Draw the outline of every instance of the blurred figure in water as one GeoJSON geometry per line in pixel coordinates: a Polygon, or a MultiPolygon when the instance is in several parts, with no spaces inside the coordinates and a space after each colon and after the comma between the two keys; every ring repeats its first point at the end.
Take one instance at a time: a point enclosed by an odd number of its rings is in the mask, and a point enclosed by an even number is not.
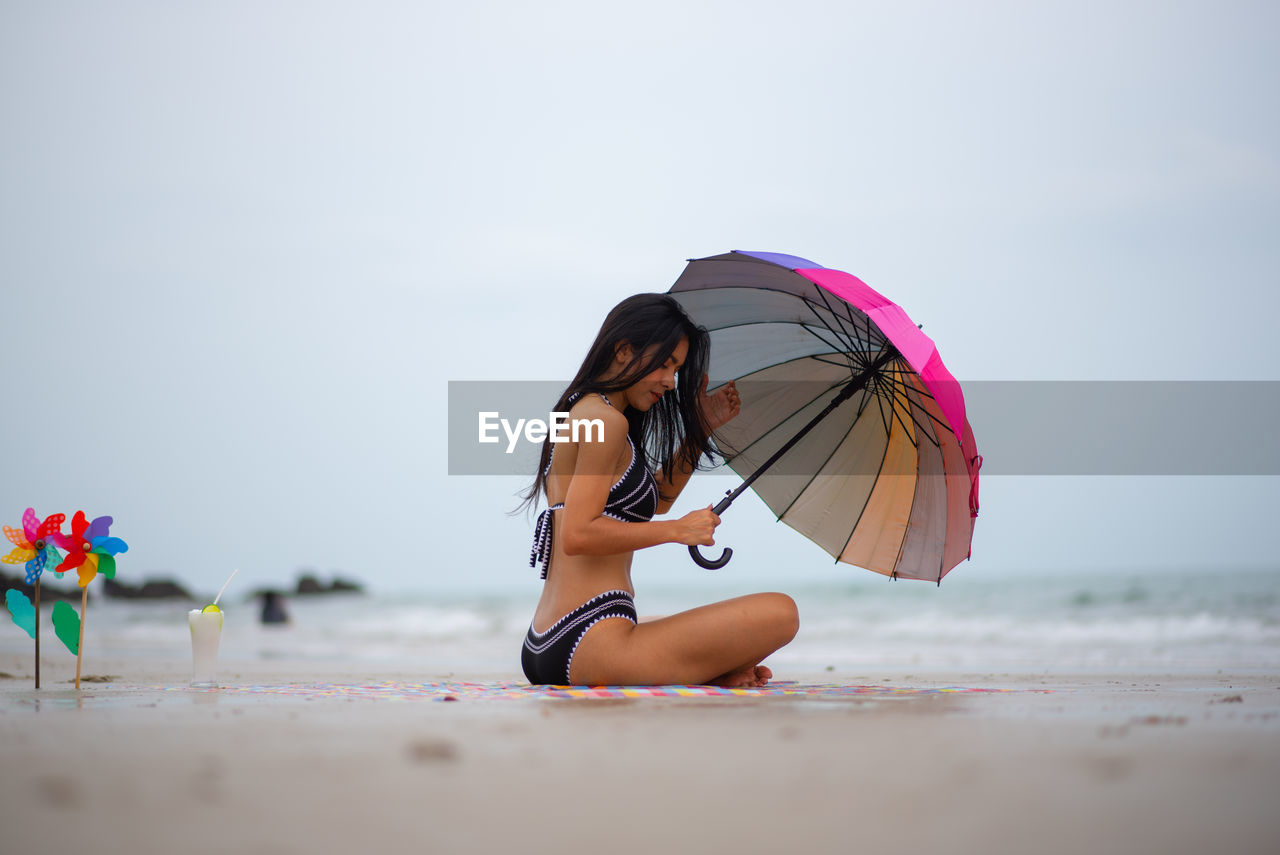
{"type": "Polygon", "coordinates": [[[269,590],[262,594],[262,601],[261,621],[264,625],[277,624],[285,624],[289,622],[289,618],[284,606],[283,599],[278,592],[269,590]]]}

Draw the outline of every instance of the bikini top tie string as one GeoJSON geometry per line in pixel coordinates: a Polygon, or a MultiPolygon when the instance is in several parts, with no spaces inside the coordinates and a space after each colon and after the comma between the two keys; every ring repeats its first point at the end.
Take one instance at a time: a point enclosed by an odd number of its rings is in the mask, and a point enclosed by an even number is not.
{"type": "Polygon", "coordinates": [[[541,563],[540,579],[546,580],[547,573],[552,550],[553,518],[552,512],[564,508],[564,503],[559,503],[543,510],[537,518],[530,558],[529,566],[534,567],[541,563]]]}

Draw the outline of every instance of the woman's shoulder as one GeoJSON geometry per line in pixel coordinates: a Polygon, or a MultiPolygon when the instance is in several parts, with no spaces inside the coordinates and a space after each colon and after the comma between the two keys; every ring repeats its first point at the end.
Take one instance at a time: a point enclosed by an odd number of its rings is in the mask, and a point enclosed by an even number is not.
{"type": "Polygon", "coordinates": [[[599,393],[589,393],[584,395],[571,405],[570,412],[575,417],[579,416],[604,419],[606,422],[627,423],[626,417],[614,407],[599,393]]]}
{"type": "Polygon", "coordinates": [[[629,423],[625,415],[608,403],[596,392],[584,396],[572,405],[569,411],[571,421],[594,421],[602,423],[604,437],[618,437],[620,442],[627,434],[629,423]]]}

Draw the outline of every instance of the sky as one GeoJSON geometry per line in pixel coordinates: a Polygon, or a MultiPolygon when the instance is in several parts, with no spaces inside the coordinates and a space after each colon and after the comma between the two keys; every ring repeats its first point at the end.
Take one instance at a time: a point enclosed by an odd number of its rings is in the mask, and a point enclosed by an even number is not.
{"type": "MultiPolygon", "coordinates": [[[[667,290],[687,260],[735,249],[787,252],[856,274],[920,321],[960,381],[1280,380],[1274,324],[1280,299],[1280,115],[1274,109],[1280,8],[1267,2],[649,3],[641,10],[600,3],[0,3],[0,362],[7,378],[0,513],[13,526],[24,511],[109,514],[131,550],[119,561],[122,582],[170,575],[210,592],[236,567],[242,586],[290,584],[301,568],[359,580],[374,588],[538,586],[525,564],[533,520],[511,515],[520,479],[447,475],[447,383],[474,380],[564,380],[572,375],[608,309],[630,293],[667,290]]],[[[1079,568],[1275,566],[1270,509],[1280,505],[1280,477],[1060,476],[989,474],[971,560],[949,576],[1076,572],[1079,568]]],[[[736,503],[719,539],[737,548],[733,578],[785,589],[787,581],[852,574],[752,504],[736,503]]],[[[637,579],[679,580],[699,571],[672,545],[637,557],[637,579]]],[[[710,503],[725,487],[718,477],[689,487],[676,512],[710,503]]],[[[1001,451],[982,444],[1001,414],[970,409],[979,449],[990,463],[1001,451]]]]}

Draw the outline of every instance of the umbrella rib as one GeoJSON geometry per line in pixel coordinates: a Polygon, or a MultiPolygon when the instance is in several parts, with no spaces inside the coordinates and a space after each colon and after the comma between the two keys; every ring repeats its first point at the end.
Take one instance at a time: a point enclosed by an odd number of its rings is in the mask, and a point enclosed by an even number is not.
{"type": "Polygon", "coordinates": [[[880,413],[882,423],[886,435],[891,434],[891,429],[889,419],[885,416],[883,398],[883,394],[878,387],[873,390],[878,408],[880,413]]]}
{"type": "Polygon", "coordinates": [[[866,409],[871,399],[873,393],[867,389],[862,390],[862,397],[860,401],[857,415],[860,417],[866,409]]]}
{"type": "Polygon", "coordinates": [[[833,443],[831,451],[818,467],[814,467],[815,471],[778,516],[779,521],[788,513],[830,461],[835,457],[839,449],[847,439],[863,412],[861,407],[855,414],[847,430],[838,442],[833,443]]]}
{"type": "MultiPolygon", "coordinates": [[[[852,331],[847,330],[842,320],[836,310],[831,305],[824,290],[815,283],[814,288],[818,294],[831,317],[836,321],[840,328],[845,340],[849,343],[848,350],[853,352],[856,341],[856,329],[852,331]]],[[[817,314],[815,309],[810,309],[817,314]]]]}
{"type": "Polygon", "coordinates": [[[908,403],[910,419],[917,429],[930,443],[936,447],[940,447],[942,442],[929,430],[934,426],[929,422],[919,420],[914,413],[914,404],[908,403]]]}
{"type": "Polygon", "coordinates": [[[910,409],[909,411],[911,419],[921,433],[936,447],[940,447],[942,442],[937,438],[936,427],[933,423],[933,418],[924,407],[916,404],[908,399],[910,409]],[[929,418],[923,421],[917,418],[914,411],[918,405],[929,418]]]}
{"type": "MultiPolygon", "coordinates": [[[[934,426],[934,436],[930,438],[933,439],[935,445],[940,444],[936,439],[936,431],[938,427],[954,433],[956,432],[942,419],[930,412],[928,408],[921,405],[920,407],[928,418],[930,423],[934,426]]],[[[936,398],[920,387],[912,386],[910,388],[920,395],[936,402],[936,398]]],[[[923,428],[923,424],[913,416],[913,420],[923,428]]]]}
{"type": "MultiPolygon", "coordinates": [[[[925,413],[934,424],[938,427],[958,435],[956,430],[943,419],[929,411],[928,408],[922,407],[925,413]]],[[[919,395],[937,403],[937,399],[924,385],[910,387],[919,395]]]]}
{"type": "Polygon", "coordinates": [[[838,331],[829,324],[816,309],[813,302],[805,298],[801,298],[802,302],[819,323],[831,333],[843,346],[844,352],[849,352],[853,350],[853,342],[842,329],[838,331]]]}
{"type": "Polygon", "coordinates": [[[834,344],[818,333],[814,327],[802,323],[798,325],[815,338],[822,342],[835,353],[842,353],[847,354],[851,352],[838,343],[834,344]]]}
{"type": "MultiPolygon", "coordinates": [[[[852,326],[857,329],[859,322],[857,318],[852,314],[853,308],[849,303],[844,303],[846,314],[852,326]]],[[[865,327],[870,330],[869,317],[865,312],[860,311],[861,317],[865,327]]]]}
{"type": "Polygon", "coordinates": [[[872,394],[865,386],[859,391],[861,396],[857,410],[847,429],[839,442],[833,443],[831,451],[819,466],[815,467],[814,473],[796,495],[777,517],[780,521],[788,513],[808,487],[822,470],[836,455],[839,449],[847,439],[866,409],[866,405],[872,394]]]}
{"type": "MultiPolygon", "coordinates": [[[[931,442],[937,448],[941,447],[940,441],[929,433],[915,416],[914,411],[918,405],[912,401],[907,393],[907,383],[894,381],[895,391],[901,384],[901,392],[905,406],[912,421],[931,442]]],[[[891,578],[898,579],[898,569],[901,563],[908,538],[904,537],[900,542],[891,578]]],[[[921,494],[918,488],[914,493],[912,499],[912,508],[908,520],[914,517],[917,502],[920,501],[921,494]]],[[[940,586],[942,575],[942,564],[945,556],[939,555],[938,574],[935,581],[940,586]]],[[[917,470],[915,474],[918,482],[920,476],[919,468],[920,458],[917,454],[916,463],[917,470]]],[[[913,440],[913,444],[918,451],[920,445],[913,440]]],[[[943,521],[944,529],[946,525],[946,519],[944,515],[943,521]]],[[[895,374],[905,373],[898,369],[895,374]]]]}
{"type": "MultiPolygon", "coordinates": [[[[852,335],[856,336],[857,330],[857,324],[856,320],[852,314],[852,305],[842,300],[839,303],[844,307],[847,318],[852,329],[852,335]]],[[[826,294],[825,289],[818,288],[820,295],[832,314],[837,320],[843,329],[844,324],[840,317],[838,309],[831,307],[826,294]]]]}
{"type": "MultiPolygon", "coordinates": [[[[919,488],[919,480],[921,476],[920,467],[920,458],[918,454],[915,461],[916,469],[915,475],[916,481],[916,488],[913,493],[911,510],[908,515],[908,520],[914,518],[917,504],[921,498],[921,492],[919,488]]],[[[901,564],[907,543],[908,537],[904,536],[899,543],[891,578],[896,580],[898,576],[898,570],[901,564]]],[[[942,575],[941,565],[944,557],[939,555],[939,572],[935,583],[940,587],[942,575]]],[[[945,514],[943,520],[944,530],[946,523],[945,514]]],[[[908,407],[912,402],[908,401],[908,407]]]]}
{"type": "MultiPolygon", "coordinates": [[[[844,325],[840,318],[838,310],[832,308],[827,298],[825,290],[814,281],[813,286],[830,312],[840,324],[843,330],[844,325]]],[[[855,336],[858,330],[859,320],[853,316],[853,305],[841,299],[840,304],[843,308],[855,336]]],[[[860,311],[867,335],[867,342],[870,347],[874,339],[871,333],[869,316],[860,311]]]]}
{"type": "MultiPolygon", "coordinates": [[[[833,328],[817,310],[815,301],[801,297],[802,301],[818,321],[844,345],[844,349],[832,348],[843,353],[850,359],[851,374],[858,373],[853,369],[864,370],[870,363],[870,356],[863,357],[855,347],[857,340],[856,320],[851,316],[850,321],[854,324],[855,328],[852,334],[846,329],[838,314],[832,309],[822,289],[814,283],[813,287],[821,299],[828,312],[840,327],[839,331],[833,328]]],[[[864,315],[866,339],[868,349],[875,346],[883,349],[884,341],[872,333],[870,318],[864,315]]],[[[801,326],[828,346],[833,345],[808,326],[802,324],[801,326]]]]}
{"type": "MultiPolygon", "coordinates": [[[[934,426],[935,431],[939,428],[944,429],[956,435],[956,431],[946,421],[933,413],[926,407],[921,408],[934,426]]],[[[925,390],[921,388],[913,386],[914,391],[918,394],[931,400],[936,402],[936,398],[925,390]]],[[[916,424],[921,424],[918,420],[916,424]]]]}
{"type": "MultiPolygon", "coordinates": [[[[942,577],[945,575],[944,566],[946,557],[945,544],[948,533],[949,523],[949,519],[947,514],[943,513],[941,517],[940,522],[942,529],[942,540],[945,547],[938,550],[937,574],[936,585],[940,587],[942,577]]],[[[944,480],[945,478],[945,462],[943,466],[944,480]]],[[[915,498],[913,498],[913,514],[914,512],[914,506],[915,498]]],[[[944,508],[946,504],[945,495],[944,496],[944,508]]],[[[918,487],[917,488],[917,497],[919,496],[918,487]]],[[[939,445],[939,452],[941,455],[941,450],[939,445]]]]}
{"type": "Polygon", "coordinates": [[[816,355],[812,355],[806,358],[808,358],[828,364],[848,369],[853,367],[850,361],[847,360],[842,362],[816,355]]]}
{"type": "MultiPolygon", "coordinates": [[[[712,288],[704,289],[702,293],[709,293],[722,290],[745,289],[780,295],[794,300],[798,300],[807,304],[809,300],[805,297],[793,291],[781,288],[759,287],[750,288],[740,285],[727,284],[712,288]]],[[[756,324],[780,324],[795,323],[804,326],[801,321],[793,321],[777,318],[770,318],[766,320],[747,320],[735,323],[729,323],[707,328],[713,331],[729,329],[756,324]]],[[[672,292],[677,295],[690,293],[689,291],[672,292]]]]}
{"type": "Polygon", "coordinates": [[[915,387],[917,392],[923,396],[927,397],[932,400],[936,401],[936,397],[929,391],[927,387],[922,385],[918,387],[915,387]]]}
{"type": "MultiPolygon", "coordinates": [[[[767,322],[771,324],[779,323],[784,324],[793,323],[799,326],[835,353],[843,354],[850,359],[849,363],[830,362],[841,367],[865,369],[871,361],[853,353],[852,348],[833,343],[816,332],[813,328],[800,321],[774,320],[767,322]]],[[[822,326],[829,330],[841,342],[845,336],[833,329],[814,310],[810,300],[792,291],[784,289],[763,287],[755,290],[766,291],[801,301],[813,312],[822,326]]],[[[740,323],[725,324],[713,328],[717,331],[767,323],[763,321],[744,321],[740,323]]],[[[883,340],[879,340],[868,331],[867,338],[869,347],[883,347],[883,340]]],[[[744,286],[728,285],[724,288],[736,288],[744,286]]],[[[817,358],[817,355],[809,354],[807,358],[817,358]]],[[[864,318],[868,324],[868,330],[870,330],[869,319],[864,318]]],[[[713,288],[708,291],[720,290],[720,288],[713,288]]],[[[856,340],[856,328],[853,340],[856,340]]]]}
{"type": "Polygon", "coordinates": [[[715,513],[722,514],[742,492],[752,485],[756,480],[790,451],[795,445],[845,401],[866,388],[866,385],[874,380],[877,372],[883,369],[885,365],[898,355],[894,350],[882,354],[870,367],[860,375],[850,379],[841,390],[827,405],[823,410],[812,418],[780,448],[776,451],[735,489],[729,492],[714,508],[715,513]]]}
{"type": "MultiPolygon", "coordinates": [[[[897,381],[893,379],[896,370],[890,367],[886,373],[877,379],[888,385],[888,389],[883,388],[882,383],[877,383],[876,393],[883,400],[888,403],[890,414],[890,420],[895,421],[901,426],[909,441],[918,449],[913,433],[907,426],[899,413],[897,387],[897,381]]],[[[886,433],[890,433],[889,421],[885,421],[886,433]]]]}
{"type": "MultiPolygon", "coordinates": [[[[850,530],[849,534],[835,559],[838,564],[840,557],[848,547],[870,502],[870,495],[868,495],[868,501],[864,502],[858,512],[858,516],[850,530]]],[[[883,474],[885,461],[887,455],[888,443],[888,434],[886,434],[886,443],[884,451],[882,451],[880,461],[873,484],[878,483],[880,478],[883,474]]],[[[896,577],[896,562],[894,572],[894,577],[896,577]]]]}
{"type": "MultiPolygon", "coordinates": [[[[836,557],[836,563],[840,560],[839,556],[844,553],[853,537],[869,502],[868,500],[859,511],[858,517],[855,521],[843,546],[836,557]]],[[[884,474],[884,466],[887,454],[889,434],[886,426],[886,444],[885,451],[882,455],[874,483],[878,483],[880,479],[884,474]]],[[[898,550],[891,573],[890,578],[896,580],[898,576],[897,569],[902,557],[902,553],[905,543],[905,538],[898,546],[898,550]]],[[[876,394],[877,401],[881,401],[881,394],[876,394]]],[[[907,439],[911,439],[909,431],[907,439]]],[[[882,417],[883,419],[883,410],[881,406],[882,417]]],[[[913,495],[913,507],[915,498],[913,495]]]]}
{"type": "Polygon", "coordinates": [[[868,346],[875,345],[883,349],[885,343],[883,336],[877,337],[872,331],[872,323],[869,315],[864,315],[864,328],[867,336],[868,346]]]}
{"type": "Polygon", "coordinates": [[[899,408],[897,405],[897,395],[892,391],[890,391],[890,411],[893,418],[902,428],[909,442],[917,449],[919,448],[917,441],[912,430],[906,425],[899,412],[899,408]]]}
{"type": "MultiPolygon", "coordinates": [[[[908,393],[910,388],[906,382],[894,379],[891,374],[890,383],[892,387],[895,401],[900,398],[912,422],[921,433],[936,447],[940,447],[940,442],[930,430],[927,425],[916,418],[914,411],[915,406],[908,393]]],[[[899,369],[892,374],[897,375],[905,373],[899,369]]],[[[895,415],[898,410],[895,406],[895,415]]]]}
{"type": "MultiPolygon", "coordinates": [[[[941,418],[935,415],[926,408],[923,408],[925,412],[933,423],[945,430],[955,433],[955,430],[941,418]]],[[[911,388],[919,395],[937,403],[937,398],[925,386],[912,386],[911,388]]]]}
{"type": "Polygon", "coordinates": [[[747,445],[740,449],[734,459],[740,457],[752,448],[756,446],[764,439],[779,429],[790,420],[829,393],[839,385],[847,382],[842,379],[829,385],[819,393],[810,398],[803,406],[795,408],[789,416],[767,430],[747,445]]]}

